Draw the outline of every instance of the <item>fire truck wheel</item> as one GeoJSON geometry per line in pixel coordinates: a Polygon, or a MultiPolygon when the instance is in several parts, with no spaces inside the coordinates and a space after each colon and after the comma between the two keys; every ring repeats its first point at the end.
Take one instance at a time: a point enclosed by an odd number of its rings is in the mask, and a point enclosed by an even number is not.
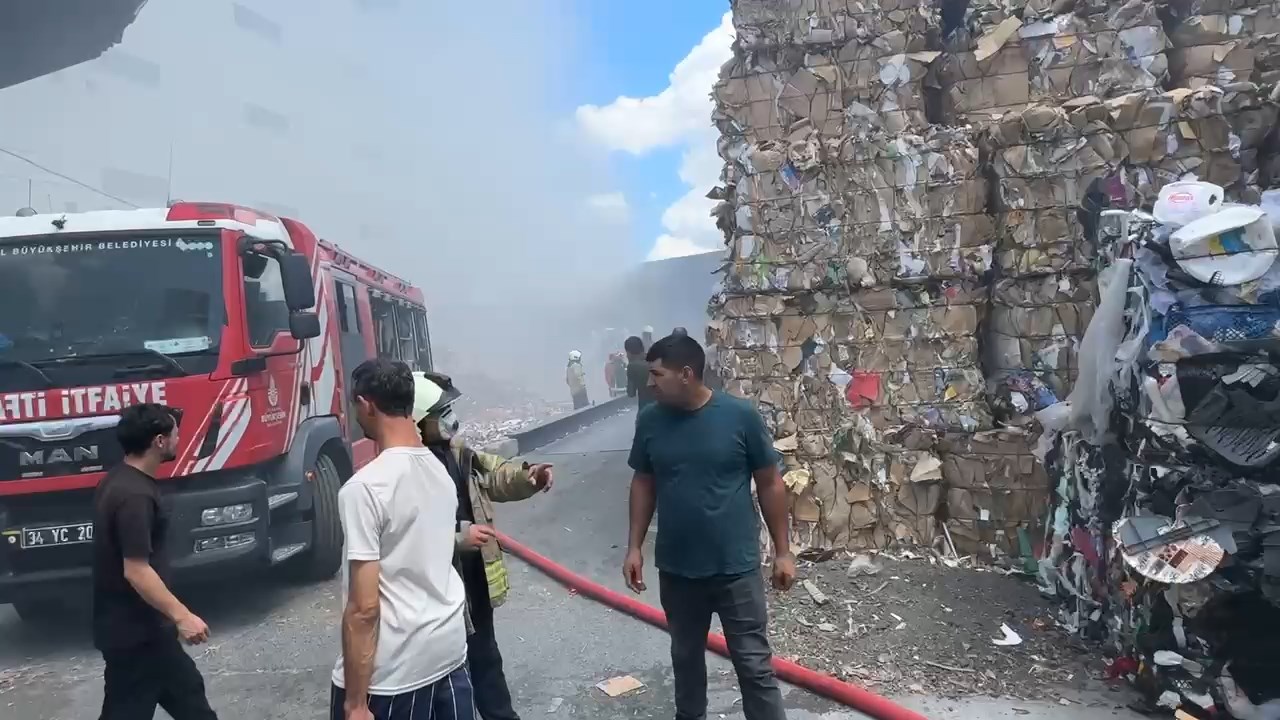
{"type": "Polygon", "coordinates": [[[69,607],[64,603],[44,598],[39,600],[24,600],[13,603],[14,610],[23,622],[30,625],[45,626],[52,626],[67,623],[69,607]]]}
{"type": "Polygon", "coordinates": [[[315,468],[316,476],[313,487],[312,544],[308,551],[297,558],[294,570],[299,579],[309,582],[317,582],[333,578],[341,568],[343,541],[338,504],[338,494],[342,481],[338,465],[330,455],[323,451],[317,457],[315,468]]]}

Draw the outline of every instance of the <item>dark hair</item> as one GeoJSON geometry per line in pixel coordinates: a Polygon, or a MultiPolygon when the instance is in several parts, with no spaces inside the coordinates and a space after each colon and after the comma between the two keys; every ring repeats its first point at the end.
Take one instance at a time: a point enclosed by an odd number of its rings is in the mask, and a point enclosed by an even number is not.
{"type": "Polygon", "coordinates": [[[681,326],[679,326],[674,328],[671,334],[674,336],[688,336],[688,332],[687,329],[681,326]]]}
{"type": "Polygon", "coordinates": [[[177,425],[180,417],[180,412],[165,405],[152,403],[128,406],[121,413],[119,422],[116,428],[116,433],[118,441],[127,456],[136,456],[144,454],[150,447],[157,436],[166,436],[172,432],[177,425]]]}
{"type": "Polygon", "coordinates": [[[646,362],[658,361],[669,370],[679,370],[686,367],[691,369],[695,377],[701,380],[703,376],[705,364],[705,354],[699,343],[686,335],[670,335],[655,342],[646,354],[646,362]]]}
{"type": "Polygon", "coordinates": [[[352,386],[351,393],[353,397],[363,397],[383,414],[394,417],[411,417],[415,396],[413,375],[409,366],[402,362],[381,358],[363,361],[352,371],[352,386]]]}
{"type": "Polygon", "coordinates": [[[645,352],[643,340],[637,336],[629,336],[624,342],[624,348],[628,354],[640,354],[645,352]]]}

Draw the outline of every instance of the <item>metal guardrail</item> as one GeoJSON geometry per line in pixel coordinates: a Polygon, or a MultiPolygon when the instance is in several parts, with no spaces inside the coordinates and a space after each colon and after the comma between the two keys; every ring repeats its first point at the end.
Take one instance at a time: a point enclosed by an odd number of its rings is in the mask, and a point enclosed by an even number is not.
{"type": "Polygon", "coordinates": [[[514,454],[526,454],[623,410],[637,402],[635,398],[623,395],[596,404],[526,429],[511,436],[510,440],[515,440],[514,454]]]}

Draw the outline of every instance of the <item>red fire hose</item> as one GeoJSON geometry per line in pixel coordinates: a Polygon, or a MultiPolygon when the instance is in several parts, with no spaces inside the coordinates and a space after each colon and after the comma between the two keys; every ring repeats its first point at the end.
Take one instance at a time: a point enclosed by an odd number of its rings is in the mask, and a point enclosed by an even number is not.
{"type": "MultiPolygon", "coordinates": [[[[815,671],[775,656],[772,663],[778,678],[859,711],[879,720],[927,720],[923,715],[902,707],[885,698],[826,674],[815,671]]],[[[667,626],[665,614],[658,609],[580,576],[498,531],[497,537],[505,550],[576,592],[665,630],[667,626]]],[[[728,658],[728,649],[723,635],[713,632],[708,635],[708,647],[717,654],[728,658]]]]}

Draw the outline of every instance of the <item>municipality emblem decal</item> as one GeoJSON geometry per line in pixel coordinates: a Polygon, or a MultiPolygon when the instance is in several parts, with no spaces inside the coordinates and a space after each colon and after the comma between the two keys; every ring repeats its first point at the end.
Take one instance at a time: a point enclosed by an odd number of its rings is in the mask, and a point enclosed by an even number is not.
{"type": "Polygon", "coordinates": [[[267,400],[270,406],[274,407],[278,406],[279,400],[279,391],[275,381],[274,376],[269,376],[269,382],[267,390],[267,400]]]}

